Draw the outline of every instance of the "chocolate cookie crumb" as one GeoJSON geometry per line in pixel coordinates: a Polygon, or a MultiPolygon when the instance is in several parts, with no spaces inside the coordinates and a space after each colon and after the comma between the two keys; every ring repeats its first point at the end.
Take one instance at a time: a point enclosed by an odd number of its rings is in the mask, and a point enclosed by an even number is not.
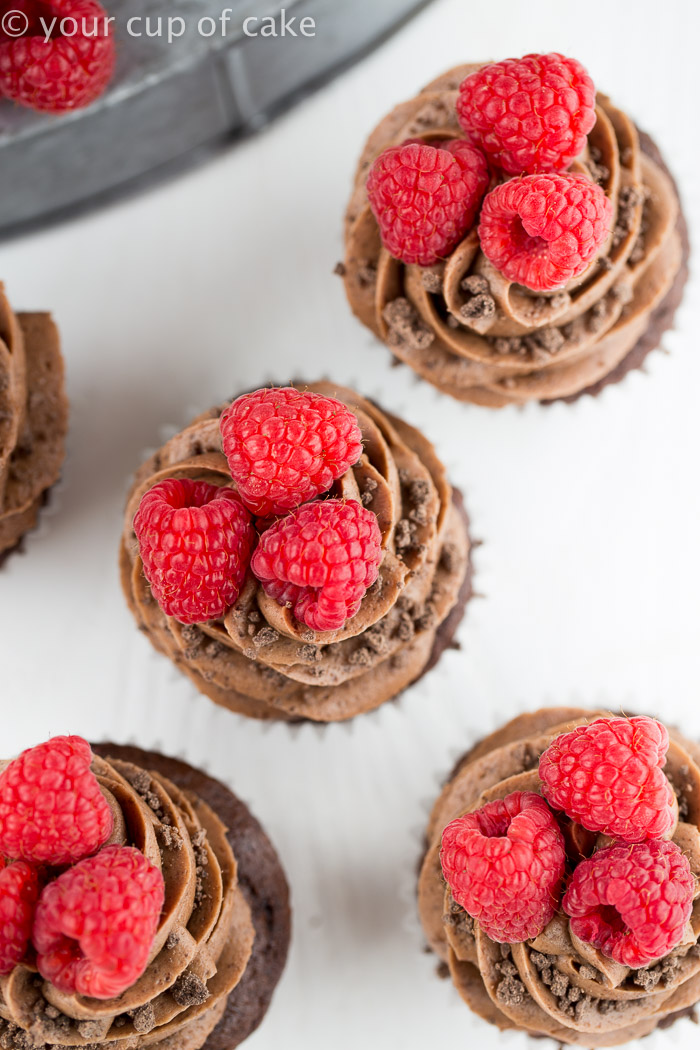
{"type": "Polygon", "coordinates": [[[342,262],[338,262],[335,266],[333,272],[336,276],[344,277],[346,274],[346,265],[342,262]]]}
{"type": "Polygon", "coordinates": [[[256,648],[262,648],[270,646],[276,643],[280,637],[279,633],[274,628],[267,626],[261,628],[253,638],[253,642],[256,648]]]}

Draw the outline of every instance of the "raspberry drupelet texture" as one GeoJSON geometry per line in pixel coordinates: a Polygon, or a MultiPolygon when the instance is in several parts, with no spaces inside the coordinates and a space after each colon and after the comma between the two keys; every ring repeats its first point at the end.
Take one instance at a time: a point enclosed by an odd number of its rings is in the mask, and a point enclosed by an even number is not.
{"type": "Polygon", "coordinates": [[[494,188],[485,198],[479,225],[479,235],[482,249],[487,258],[507,279],[539,292],[560,288],[584,272],[608,238],[614,220],[612,203],[601,188],[582,175],[545,174],[512,179],[494,188]]]}
{"type": "Polygon", "coordinates": [[[601,850],[576,868],[563,900],[564,911],[570,916],[572,933],[620,964],[634,968],[645,967],[660,959],[682,943],[686,926],[692,912],[695,881],[687,859],[674,842],[656,842],[620,845],[601,850]]]}
{"type": "Polygon", "coordinates": [[[454,898],[481,926],[491,939],[503,943],[521,942],[537,936],[555,915],[565,862],[564,840],[553,814],[542,797],[532,792],[514,792],[504,799],[492,802],[451,822],[443,832],[440,856],[443,873],[454,898]]]}
{"type": "Polygon", "coordinates": [[[61,113],[84,107],[95,101],[104,91],[112,76],[115,62],[115,46],[104,8],[94,0],[11,0],[0,0],[0,14],[11,10],[28,19],[27,33],[16,39],[0,33],[0,92],[19,104],[44,112],[61,113]],[[65,19],[65,32],[60,31],[65,19]]]}
{"type": "Polygon", "coordinates": [[[223,413],[220,423],[223,449],[241,498],[254,514],[263,518],[286,513],[331,488],[332,484],[360,459],[362,452],[362,436],[356,416],[342,403],[333,398],[289,388],[261,389],[239,398],[223,413]]]}
{"type": "Polygon", "coordinates": [[[370,205],[377,221],[383,243],[392,256],[408,264],[431,265],[450,252],[473,225],[481,201],[489,183],[488,167],[484,156],[475,146],[461,140],[451,140],[433,145],[412,141],[387,149],[375,160],[367,180],[367,192],[370,205]]]}
{"type": "Polygon", "coordinates": [[[7,766],[0,776],[0,853],[7,857],[53,866],[73,863],[95,852],[110,836],[113,826],[112,814],[91,768],[92,754],[89,744],[80,737],[57,737],[24,752],[7,766]]]}
{"type": "Polygon", "coordinates": [[[587,725],[581,725],[554,740],[540,758],[539,772],[545,797],[555,809],[561,810],[588,830],[603,833],[630,843],[666,837],[672,830],[676,820],[674,792],[663,770],[669,745],[668,731],[661,723],[645,716],[629,718],[601,718],[587,725]]]}
{"type": "Polygon", "coordinates": [[[35,909],[39,893],[39,880],[37,870],[26,862],[20,861],[3,868],[0,863],[0,976],[10,973],[14,967],[25,959],[28,945],[31,935],[35,909]]]}
{"type": "Polygon", "coordinates": [[[75,865],[43,890],[36,911],[33,934],[39,972],[61,992],[103,999],[115,998],[136,982],[146,969],[157,929],[164,899],[164,876],[140,851],[132,847],[109,846],[95,856],[75,865]]]}
{"type": "Polygon", "coordinates": [[[249,513],[234,490],[187,479],[168,479],[152,487],[143,497],[133,522],[144,570],[154,596],[165,613],[185,624],[200,623],[224,616],[237,599],[244,581],[256,535],[249,513]]]}
{"type": "Polygon", "coordinates": [[[280,604],[290,606],[296,619],[317,632],[339,630],[358,610],[364,594],[377,578],[382,557],[381,534],[375,515],[355,501],[326,500],[305,505],[264,532],[250,565],[266,593],[280,604]]]}
{"type": "Polygon", "coordinates": [[[557,53],[533,54],[488,65],[467,77],[460,86],[457,108],[459,120],[466,133],[481,146],[495,166],[512,175],[564,171],[585,147],[587,135],[596,123],[594,83],[580,62],[557,53]]]}

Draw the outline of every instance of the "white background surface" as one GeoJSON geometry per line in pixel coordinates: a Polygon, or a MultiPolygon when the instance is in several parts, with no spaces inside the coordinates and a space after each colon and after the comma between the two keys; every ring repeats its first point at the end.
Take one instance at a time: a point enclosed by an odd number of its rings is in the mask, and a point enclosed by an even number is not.
{"type": "MultiPolygon", "coordinates": [[[[693,235],[700,237],[697,130],[698,4],[681,0],[548,2],[440,0],[383,48],[258,137],[176,182],[81,221],[2,247],[0,271],[16,309],[52,309],[62,330],[72,408],[69,461],[42,527],[0,573],[3,754],[66,731],[163,747],[225,778],[254,808],[277,844],[293,887],[295,934],[290,962],[266,1022],[247,1045],[251,1050],[397,1048],[501,1044],[497,1032],[473,1017],[422,950],[412,896],[413,874],[428,803],[456,753],[507,716],[544,702],[606,703],[656,713],[700,736],[700,501],[698,482],[700,359],[700,302],[694,281],[661,352],[619,386],[576,405],[495,412],[453,403],[389,364],[389,354],[351,316],[332,266],[341,256],[340,223],[355,161],[364,138],[383,113],[444,69],[461,61],[557,49],[581,58],[601,88],[656,137],[680,182],[693,235]],[[485,541],[477,556],[476,588],[486,597],[471,603],[461,634],[462,652],[449,652],[435,672],[400,701],[345,727],[266,727],[215,708],[158,656],[134,627],[119,591],[116,556],[126,482],[145,447],[160,444],[162,424],[184,424],[191,414],[238,390],[302,373],[309,380],[325,375],[382,399],[433,438],[468,500],[475,535],[485,541]]],[[[696,1046],[697,1031],[686,1021],[644,1043],[647,1049],[696,1046]]],[[[508,1045],[524,1049],[525,1037],[509,1035],[508,1045]]]]}

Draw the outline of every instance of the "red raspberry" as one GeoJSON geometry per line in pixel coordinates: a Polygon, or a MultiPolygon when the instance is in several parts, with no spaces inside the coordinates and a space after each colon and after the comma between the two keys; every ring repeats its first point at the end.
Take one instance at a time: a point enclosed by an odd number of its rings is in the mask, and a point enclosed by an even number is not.
{"type": "Polygon", "coordinates": [[[164,882],[162,873],[138,849],[131,847],[111,846],[67,871],[43,890],[36,912],[33,934],[39,972],[61,992],[103,999],[115,998],[136,982],[146,969],[164,901],[164,882]]]}
{"type": "Polygon", "coordinates": [[[280,604],[292,607],[296,618],[315,631],[339,630],[357,612],[366,590],[376,581],[382,559],[381,534],[375,515],[355,501],[328,500],[308,504],[273,525],[262,535],[250,566],[267,594],[280,604]]]}
{"type": "Polygon", "coordinates": [[[607,239],[613,220],[613,205],[601,188],[582,175],[551,175],[530,175],[508,181],[496,187],[486,196],[481,214],[479,233],[482,249],[489,260],[507,279],[539,292],[558,288],[583,273],[607,239]]]}
{"type": "Polygon", "coordinates": [[[7,766],[0,776],[0,852],[8,857],[57,866],[72,863],[95,852],[111,835],[113,824],[111,810],[90,767],[92,760],[91,746],[79,736],[54,738],[24,752],[7,766]]]}
{"type": "Polygon", "coordinates": [[[589,830],[631,842],[662,838],[675,826],[674,793],[663,771],[669,744],[668,732],[662,724],[648,717],[602,718],[556,738],[541,756],[539,770],[545,796],[554,808],[565,812],[569,817],[589,830]]]}
{"type": "Polygon", "coordinates": [[[563,171],[580,154],[596,121],[594,83],[579,62],[556,53],[543,55],[530,54],[521,59],[510,59],[483,67],[462,81],[457,102],[457,112],[462,127],[487,153],[495,166],[511,174],[563,171]]]}
{"type": "Polygon", "coordinates": [[[443,832],[440,856],[443,873],[454,898],[481,926],[491,939],[503,943],[520,942],[538,936],[554,916],[559,899],[559,890],[565,863],[564,839],[553,814],[542,797],[532,792],[514,792],[504,799],[492,802],[451,822],[443,832]]]}
{"type": "Polygon", "coordinates": [[[112,75],[115,62],[115,47],[104,8],[94,0],[1,0],[0,13],[19,12],[27,15],[28,25],[26,34],[15,39],[0,34],[0,92],[19,104],[41,111],[55,113],[70,111],[89,105],[103,93],[112,75]]]}
{"type": "Polygon", "coordinates": [[[431,265],[449,253],[471,228],[489,180],[487,164],[482,152],[462,139],[435,145],[413,141],[385,150],[374,162],[367,181],[367,192],[370,205],[378,223],[383,244],[394,257],[408,264],[431,265]]]}
{"type": "Polygon", "coordinates": [[[223,449],[242,500],[257,516],[264,518],[287,513],[330,488],[335,481],[362,456],[362,436],[356,416],[340,401],[311,392],[302,392],[290,387],[259,390],[239,398],[223,413],[220,423],[223,449]]]}
{"type": "Polygon", "coordinates": [[[14,967],[25,959],[27,948],[31,934],[35,908],[39,893],[39,883],[37,870],[22,860],[0,870],[0,975],[5,975],[11,972],[14,967]]]}
{"type": "Polygon", "coordinates": [[[665,956],[681,943],[686,925],[692,912],[695,883],[688,860],[674,842],[656,842],[614,846],[599,851],[576,868],[563,900],[563,907],[571,920],[571,929],[574,934],[620,964],[634,968],[645,967],[665,956]]]}
{"type": "Polygon", "coordinates": [[[165,613],[184,624],[200,623],[222,617],[237,600],[246,575],[256,535],[250,516],[234,490],[187,479],[169,479],[154,486],[142,498],[133,525],[138,541],[145,574],[154,596],[165,613]]]}

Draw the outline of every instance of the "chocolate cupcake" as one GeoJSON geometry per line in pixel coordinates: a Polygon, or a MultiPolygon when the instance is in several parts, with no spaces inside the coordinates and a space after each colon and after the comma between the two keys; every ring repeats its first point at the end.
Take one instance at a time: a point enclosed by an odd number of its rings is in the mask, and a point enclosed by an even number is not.
{"type": "Polygon", "coordinates": [[[50,316],[44,313],[13,313],[0,284],[0,560],[19,543],[24,533],[33,528],[50,489],[58,479],[65,456],[68,408],[64,387],[64,369],[57,330],[50,316]]]}
{"type": "Polygon", "coordinates": [[[587,1048],[624,1044],[691,1012],[700,995],[700,912],[698,882],[700,871],[700,746],[649,718],[625,718],[573,708],[552,708],[520,716],[472,748],[457,764],[432,811],[419,881],[419,908],[425,934],[467,1005],[490,1024],[587,1048]]]}
{"type": "Polygon", "coordinates": [[[210,410],[169,441],[139,469],[127,502],[121,548],[121,583],[140,630],[210,698],[231,710],[257,718],[325,722],[345,720],[392,699],[431,668],[451,641],[471,593],[471,566],[467,516],[460,496],[451,486],[431,444],[417,430],[349,390],[323,382],[308,387],[258,391],[210,410]],[[214,550],[209,539],[184,539],[178,528],[195,528],[191,508],[198,501],[198,529],[213,513],[232,539],[225,551],[214,550]],[[203,561],[195,564],[186,552],[193,543],[203,561]]]}
{"type": "Polygon", "coordinates": [[[396,107],[373,131],[360,158],[345,223],[346,256],[341,270],[352,311],[405,363],[443,392],[461,400],[492,407],[594,395],[641,364],[671,325],[687,275],[688,238],[675,184],[654,142],[603,94],[594,95],[593,83],[579,64],[556,54],[483,66],[476,63],[457,67],[429,84],[417,97],[396,107]],[[532,276],[538,256],[555,259],[554,239],[563,232],[576,238],[581,267],[554,269],[545,280],[532,276]],[[432,198],[433,182],[422,198],[401,199],[412,179],[434,179],[437,172],[445,182],[432,198]],[[475,219],[486,184],[479,173],[478,152],[488,159],[492,179],[479,218],[475,219]],[[530,184],[530,203],[514,200],[516,179],[530,184]],[[532,265],[514,266],[513,258],[529,251],[532,265]],[[550,151],[530,140],[538,136],[555,140],[550,151]],[[574,195],[569,200],[574,221],[562,203],[568,185],[574,195]],[[546,216],[554,210],[557,222],[546,225],[546,216]],[[545,111],[551,105],[551,128],[545,111]]]}
{"type": "Polygon", "coordinates": [[[79,737],[63,737],[32,749],[7,766],[0,777],[0,851],[13,856],[0,875],[5,900],[0,945],[0,1044],[4,1047],[108,1047],[175,1046],[180,1050],[232,1050],[261,1023],[284,966],[290,937],[288,888],[278,859],[265,833],[244,805],[223,785],[183,763],[135,748],[104,744],[93,749],[79,737]],[[59,768],[64,779],[62,794],[53,795],[53,809],[49,815],[46,803],[59,768]],[[42,785],[42,805],[34,808],[33,801],[42,785]]]}

